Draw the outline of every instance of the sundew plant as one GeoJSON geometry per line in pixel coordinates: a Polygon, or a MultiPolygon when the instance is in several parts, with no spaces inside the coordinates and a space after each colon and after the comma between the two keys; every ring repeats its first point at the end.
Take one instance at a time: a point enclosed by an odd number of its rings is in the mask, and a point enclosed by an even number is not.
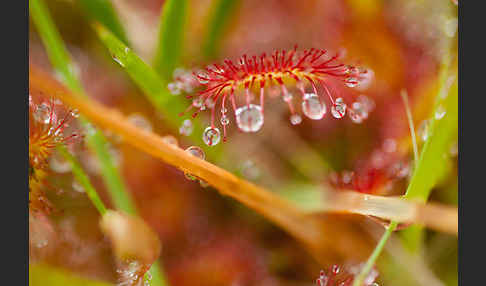
{"type": "Polygon", "coordinates": [[[457,171],[458,135],[457,2],[445,0],[296,1],[252,0],[77,0],[73,1],[29,0],[29,195],[29,285],[118,285],[122,286],[245,285],[392,286],[429,285],[457,285],[458,181],[457,171]]]}

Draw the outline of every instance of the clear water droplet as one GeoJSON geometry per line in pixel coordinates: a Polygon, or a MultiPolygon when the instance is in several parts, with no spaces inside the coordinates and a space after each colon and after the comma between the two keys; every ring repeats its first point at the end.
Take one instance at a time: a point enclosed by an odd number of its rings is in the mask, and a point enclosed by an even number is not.
{"type": "Polygon", "coordinates": [[[84,193],[85,191],[84,187],[77,181],[75,180],[73,180],[72,185],[73,190],[75,190],[75,191],[80,193],[84,193]]]}
{"type": "Polygon", "coordinates": [[[387,139],[385,139],[383,143],[383,147],[382,147],[384,151],[388,153],[392,153],[396,151],[397,147],[397,145],[396,140],[389,138],[387,139]]]}
{"type": "Polygon", "coordinates": [[[373,100],[370,98],[364,95],[359,95],[357,99],[357,102],[361,103],[361,104],[365,110],[369,113],[375,108],[375,104],[373,100]]]}
{"type": "Polygon", "coordinates": [[[185,120],[184,120],[180,128],[179,127],[179,132],[181,135],[188,136],[193,133],[193,125],[191,120],[187,119],[185,120]]]}
{"type": "Polygon", "coordinates": [[[425,120],[423,120],[420,124],[417,131],[419,136],[421,139],[421,140],[425,142],[427,139],[429,135],[429,120],[427,119],[425,120]]]}
{"type": "Polygon", "coordinates": [[[117,56],[113,55],[112,57],[114,61],[118,63],[121,67],[125,67],[125,65],[117,56]]]}
{"type": "Polygon", "coordinates": [[[317,120],[322,119],[326,112],[326,105],[322,103],[321,102],[318,96],[314,93],[306,93],[304,96],[302,103],[302,110],[305,115],[309,118],[315,120],[317,120]]]}
{"type": "Polygon", "coordinates": [[[71,165],[69,161],[65,159],[62,155],[57,152],[50,157],[49,162],[49,166],[51,170],[57,173],[66,173],[70,171],[71,171],[71,165]]]}
{"type": "Polygon", "coordinates": [[[351,179],[352,180],[354,176],[354,172],[350,171],[343,171],[341,175],[341,179],[344,184],[347,184],[351,183],[351,179]]]}
{"type": "Polygon", "coordinates": [[[363,122],[368,117],[368,113],[364,107],[360,102],[354,102],[351,106],[348,111],[348,114],[350,118],[353,122],[358,124],[363,122]]]}
{"type": "Polygon", "coordinates": [[[209,146],[213,146],[218,144],[221,138],[219,129],[218,128],[214,128],[210,126],[206,128],[203,133],[203,140],[205,144],[209,146]]]}
{"type": "Polygon", "coordinates": [[[292,125],[297,125],[301,123],[302,121],[302,117],[298,114],[292,114],[290,117],[290,121],[292,125]]]}
{"type": "Polygon", "coordinates": [[[293,96],[290,92],[288,92],[284,94],[283,97],[282,97],[285,102],[288,102],[292,100],[293,96]]]}
{"type": "Polygon", "coordinates": [[[204,104],[203,99],[202,97],[198,97],[193,100],[193,106],[200,109],[201,110],[205,110],[206,106],[204,104]]]}
{"type": "Polygon", "coordinates": [[[262,128],[264,121],[264,117],[260,106],[252,104],[248,104],[250,105],[245,105],[241,107],[236,110],[236,121],[239,128],[241,130],[244,132],[256,132],[262,128]]]}
{"type": "Polygon", "coordinates": [[[50,112],[51,112],[50,108],[47,104],[43,103],[38,106],[33,114],[34,119],[39,122],[46,124],[48,124],[50,120],[50,112]]]}
{"type": "Polygon", "coordinates": [[[178,141],[174,136],[170,135],[165,135],[167,136],[163,136],[162,139],[165,143],[173,145],[178,146],[178,141]]]}
{"type": "Polygon", "coordinates": [[[205,106],[210,109],[214,107],[215,105],[215,101],[210,97],[208,98],[207,98],[205,102],[205,106]]]}
{"type": "Polygon", "coordinates": [[[74,118],[78,118],[79,116],[79,111],[76,109],[74,109],[70,111],[70,115],[74,118]]]}
{"type": "Polygon", "coordinates": [[[358,84],[359,83],[357,78],[353,77],[349,77],[347,78],[346,78],[345,82],[346,86],[350,87],[351,88],[356,87],[358,84]]]}
{"type": "Polygon", "coordinates": [[[439,105],[436,110],[435,115],[435,119],[439,120],[443,118],[445,116],[446,112],[445,108],[441,105],[439,105]]]}
{"type": "Polygon", "coordinates": [[[197,73],[198,77],[197,78],[200,84],[207,84],[209,81],[209,76],[207,72],[201,70],[197,73]]]}
{"type": "Polygon", "coordinates": [[[220,120],[222,125],[225,126],[229,124],[230,122],[229,118],[225,115],[224,115],[222,116],[221,116],[220,120]]]}
{"type": "MultiPolygon", "coordinates": [[[[190,146],[184,151],[186,152],[193,156],[194,156],[203,160],[205,159],[205,154],[203,150],[200,147],[196,146],[190,146]]],[[[184,172],[185,177],[190,180],[194,181],[198,178],[188,172],[184,172]]]]}
{"type": "Polygon", "coordinates": [[[201,179],[199,179],[199,183],[202,188],[206,188],[210,185],[208,183],[201,179]]]}
{"type": "Polygon", "coordinates": [[[333,116],[334,117],[338,119],[342,118],[345,116],[346,110],[347,107],[342,98],[337,98],[335,101],[335,102],[332,107],[331,112],[333,116]]]}
{"type": "Polygon", "coordinates": [[[247,160],[243,162],[241,166],[241,172],[242,174],[246,179],[253,180],[257,179],[260,175],[260,171],[257,165],[251,160],[247,160]]]}
{"type": "Polygon", "coordinates": [[[128,121],[137,127],[145,131],[152,131],[152,126],[150,122],[142,115],[138,113],[132,113],[134,114],[130,114],[127,118],[128,121]]]}
{"type": "Polygon", "coordinates": [[[178,83],[172,82],[170,83],[169,83],[167,87],[168,87],[169,92],[173,95],[179,95],[181,92],[180,85],[176,84],[178,83]]]}

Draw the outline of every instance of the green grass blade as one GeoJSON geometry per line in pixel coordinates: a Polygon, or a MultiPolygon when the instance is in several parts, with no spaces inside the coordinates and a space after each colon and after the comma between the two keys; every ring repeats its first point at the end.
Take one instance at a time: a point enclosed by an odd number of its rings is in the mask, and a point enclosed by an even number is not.
{"type": "Polygon", "coordinates": [[[109,0],[78,0],[77,2],[82,10],[89,20],[93,21],[98,21],[106,27],[122,41],[127,45],[130,45],[124,29],[120,22],[117,14],[109,0]]]}
{"type": "Polygon", "coordinates": [[[180,65],[180,59],[183,49],[184,35],[187,10],[188,5],[187,0],[166,0],[162,10],[159,31],[158,45],[153,65],[155,69],[164,80],[170,80],[172,77],[173,70],[180,65]]]}
{"type": "MultiPolygon", "coordinates": [[[[447,97],[439,102],[437,106],[442,106],[446,112],[443,118],[439,119],[431,119],[431,123],[429,127],[430,133],[421,153],[417,167],[414,172],[404,197],[418,202],[425,202],[428,198],[432,189],[447,169],[446,167],[450,148],[457,136],[458,126],[458,86],[456,81],[452,86],[447,97]]],[[[385,244],[392,232],[396,229],[397,223],[393,221],[385,232],[379,243],[367,261],[362,270],[353,283],[353,286],[360,286],[363,280],[369,272],[371,268],[375,263],[385,244]]],[[[420,238],[420,229],[410,230],[412,237],[416,238],[420,238]]],[[[413,246],[407,245],[409,249],[417,246],[417,242],[415,238],[413,246]]]]}
{"type": "MultiPolygon", "coordinates": [[[[160,78],[156,71],[135,54],[132,50],[127,47],[110,32],[100,24],[94,24],[93,26],[101,40],[107,48],[112,56],[122,66],[132,79],[140,88],[144,93],[147,98],[164,117],[164,121],[170,125],[176,131],[186,117],[179,116],[179,113],[185,110],[191,103],[183,97],[171,95],[167,88],[167,84],[164,80],[160,78]]],[[[199,120],[196,118],[192,120],[194,128],[194,130],[189,137],[194,142],[201,142],[203,127],[199,120]]],[[[218,146],[211,147],[207,155],[214,154],[221,148],[218,146]]]]}
{"type": "MultiPolygon", "coordinates": [[[[39,34],[43,42],[49,58],[54,68],[69,88],[80,95],[84,95],[83,88],[73,72],[74,68],[67,50],[62,40],[44,3],[40,0],[29,0],[29,6],[32,18],[39,34]]],[[[110,155],[107,148],[108,144],[106,139],[98,129],[94,128],[92,132],[87,132],[86,139],[90,148],[94,150],[100,161],[102,168],[102,176],[105,183],[108,187],[108,189],[115,204],[121,202],[124,204],[115,207],[126,207],[128,212],[133,213],[134,207],[129,205],[130,199],[125,187],[110,155]]],[[[81,122],[84,127],[89,129],[90,127],[85,119],[81,118],[81,122]]]]}
{"type": "Polygon", "coordinates": [[[29,0],[29,7],[32,19],[43,42],[50,61],[55,70],[62,78],[64,82],[69,88],[78,93],[82,92],[82,88],[80,84],[73,73],[74,68],[71,62],[70,57],[64,45],[60,35],[44,3],[40,0],[29,0]]]}
{"type": "Polygon", "coordinates": [[[229,21],[236,11],[240,1],[238,0],[216,0],[211,8],[210,16],[209,16],[204,37],[203,36],[202,52],[202,56],[204,60],[210,60],[214,58],[218,54],[221,40],[228,25],[229,21]]]}
{"type": "MultiPolygon", "coordinates": [[[[60,74],[69,88],[82,96],[84,93],[80,83],[74,75],[69,55],[57,30],[42,0],[29,0],[29,5],[32,17],[46,48],[50,60],[55,68],[60,74]]],[[[102,133],[97,129],[93,127],[85,119],[81,118],[82,125],[88,130],[86,138],[89,147],[93,149],[97,155],[100,162],[104,181],[107,186],[116,208],[135,215],[136,210],[133,203],[126,189],[119,173],[107,149],[108,143],[102,133]]],[[[166,285],[163,273],[160,270],[156,262],[150,270],[155,278],[151,285],[161,286],[166,285]]],[[[96,192],[91,194],[97,196],[96,192]]]]}
{"type": "Polygon", "coordinates": [[[74,174],[75,178],[83,187],[88,197],[100,213],[103,216],[106,212],[106,208],[97,193],[95,189],[92,185],[87,174],[86,174],[81,166],[74,156],[70,153],[64,145],[59,145],[58,149],[65,158],[67,159],[71,166],[72,172],[74,174]]]}
{"type": "Polygon", "coordinates": [[[63,286],[67,285],[74,286],[112,286],[113,284],[107,282],[89,279],[81,277],[73,273],[71,273],[65,270],[41,264],[29,264],[29,286],[43,286],[47,285],[52,286],[63,286]]]}

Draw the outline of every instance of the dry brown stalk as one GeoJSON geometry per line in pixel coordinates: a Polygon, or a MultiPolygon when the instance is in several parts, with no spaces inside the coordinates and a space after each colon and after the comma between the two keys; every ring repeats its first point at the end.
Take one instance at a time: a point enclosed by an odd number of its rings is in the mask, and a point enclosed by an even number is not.
{"type": "MultiPolygon", "coordinates": [[[[346,256],[363,258],[370,248],[370,243],[358,238],[364,234],[355,228],[336,224],[332,217],[325,218],[309,214],[271,192],[263,188],[241,179],[231,173],[208,162],[195,157],[176,146],[165,142],[159,135],[138,128],[129,122],[119,111],[106,107],[99,103],[85,97],[78,96],[66,88],[46,73],[31,65],[29,71],[29,87],[31,92],[38,92],[58,98],[72,108],[78,109],[80,113],[96,125],[117,134],[123,138],[125,142],[183,171],[188,172],[202,179],[219,191],[223,195],[227,195],[261,214],[304,243],[314,257],[323,264],[329,262],[323,260],[324,255],[327,259],[346,256]],[[346,238],[346,244],[336,246],[336,241],[342,240],[346,238]]],[[[324,207],[324,211],[366,214],[366,210],[356,209],[356,201],[339,200],[331,201],[327,200],[325,206],[335,205],[333,209],[324,207]]],[[[388,197],[383,206],[390,206],[389,211],[376,214],[372,212],[370,214],[386,219],[395,219],[393,208],[394,204],[401,204],[402,200],[388,197]]],[[[418,221],[439,230],[452,229],[450,220],[438,224],[437,220],[418,221]]],[[[365,195],[355,193],[357,197],[361,197],[361,202],[365,201],[365,195]]],[[[418,217],[407,217],[407,221],[415,222],[418,217]]],[[[381,200],[381,197],[373,196],[370,198],[381,200]]],[[[433,209],[441,213],[442,207],[433,209]]],[[[422,211],[429,209],[424,205],[422,211]]],[[[416,206],[413,202],[408,205],[416,206]]]]}

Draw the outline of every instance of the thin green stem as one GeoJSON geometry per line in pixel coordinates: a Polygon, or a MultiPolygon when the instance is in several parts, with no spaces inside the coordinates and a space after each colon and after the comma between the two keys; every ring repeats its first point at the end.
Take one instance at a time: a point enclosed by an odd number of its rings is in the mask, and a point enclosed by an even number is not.
{"type": "MultiPolygon", "coordinates": [[[[74,73],[75,69],[70,58],[69,54],[57,29],[56,28],[47,8],[42,0],[29,0],[29,6],[32,18],[39,34],[43,42],[50,61],[56,71],[60,76],[64,82],[70,89],[83,96],[86,96],[84,92],[81,84],[74,73]]],[[[132,203],[130,206],[130,199],[120,175],[108,151],[108,143],[106,139],[100,131],[90,125],[86,119],[81,118],[81,122],[84,128],[90,130],[86,135],[86,139],[90,148],[94,151],[100,161],[102,170],[102,176],[114,202],[117,207],[127,207],[126,212],[133,213],[134,208],[132,203]]]]}
{"type": "MultiPolygon", "coordinates": [[[[46,49],[50,61],[57,73],[59,73],[67,87],[82,96],[86,96],[84,92],[81,84],[76,77],[72,63],[69,54],[55,25],[50,15],[48,10],[42,0],[29,0],[29,7],[34,23],[46,49]]],[[[112,198],[116,208],[124,211],[130,214],[136,214],[135,206],[127,190],[108,150],[108,142],[99,129],[95,128],[85,119],[81,117],[81,122],[84,128],[88,130],[86,138],[88,145],[96,154],[100,162],[103,179],[112,198]]],[[[154,263],[150,270],[153,274],[158,284],[154,282],[153,285],[166,285],[163,273],[160,270],[157,263],[154,263]]],[[[94,188],[86,188],[90,190],[88,195],[100,212],[106,211],[101,202],[94,188]]],[[[87,177],[83,177],[79,169],[75,168],[77,173],[77,178],[87,185],[87,177]]],[[[69,153],[64,154],[69,156],[69,153]]]]}
{"type": "MultiPolygon", "coordinates": [[[[429,134],[419,158],[417,166],[414,171],[406,192],[403,198],[414,200],[420,202],[426,202],[433,187],[438,181],[447,171],[447,154],[453,140],[457,137],[458,121],[458,87],[456,81],[445,98],[439,98],[437,102],[435,113],[440,112],[446,112],[439,117],[434,116],[431,123],[429,134]],[[444,110],[437,110],[442,107],[444,110]],[[429,170],[434,170],[433,174],[429,170]]],[[[390,235],[396,228],[397,222],[393,221],[392,222],[363,268],[353,283],[353,286],[361,286],[363,280],[368,274],[383,248],[390,235]]],[[[442,96],[442,85],[437,96],[442,96]]],[[[420,235],[414,235],[415,240],[421,237],[420,235]]]]}
{"type": "Polygon", "coordinates": [[[98,194],[95,189],[92,185],[87,174],[86,174],[81,166],[74,156],[70,153],[64,145],[59,145],[58,149],[63,156],[68,160],[71,166],[72,172],[74,174],[75,178],[83,187],[88,197],[101,215],[105,214],[107,210],[98,194]]]}
{"type": "Polygon", "coordinates": [[[418,149],[415,130],[410,105],[408,99],[408,95],[407,91],[404,89],[402,90],[401,90],[400,94],[404,103],[404,105],[407,117],[412,142],[414,157],[414,166],[416,169],[418,162],[419,158],[419,154],[418,149]]]}
{"type": "Polygon", "coordinates": [[[377,259],[381,253],[387,241],[391,235],[392,233],[396,228],[398,224],[397,222],[391,222],[372,253],[368,259],[366,263],[354,280],[352,286],[362,286],[362,284],[364,280],[371,270],[377,259]]]}

